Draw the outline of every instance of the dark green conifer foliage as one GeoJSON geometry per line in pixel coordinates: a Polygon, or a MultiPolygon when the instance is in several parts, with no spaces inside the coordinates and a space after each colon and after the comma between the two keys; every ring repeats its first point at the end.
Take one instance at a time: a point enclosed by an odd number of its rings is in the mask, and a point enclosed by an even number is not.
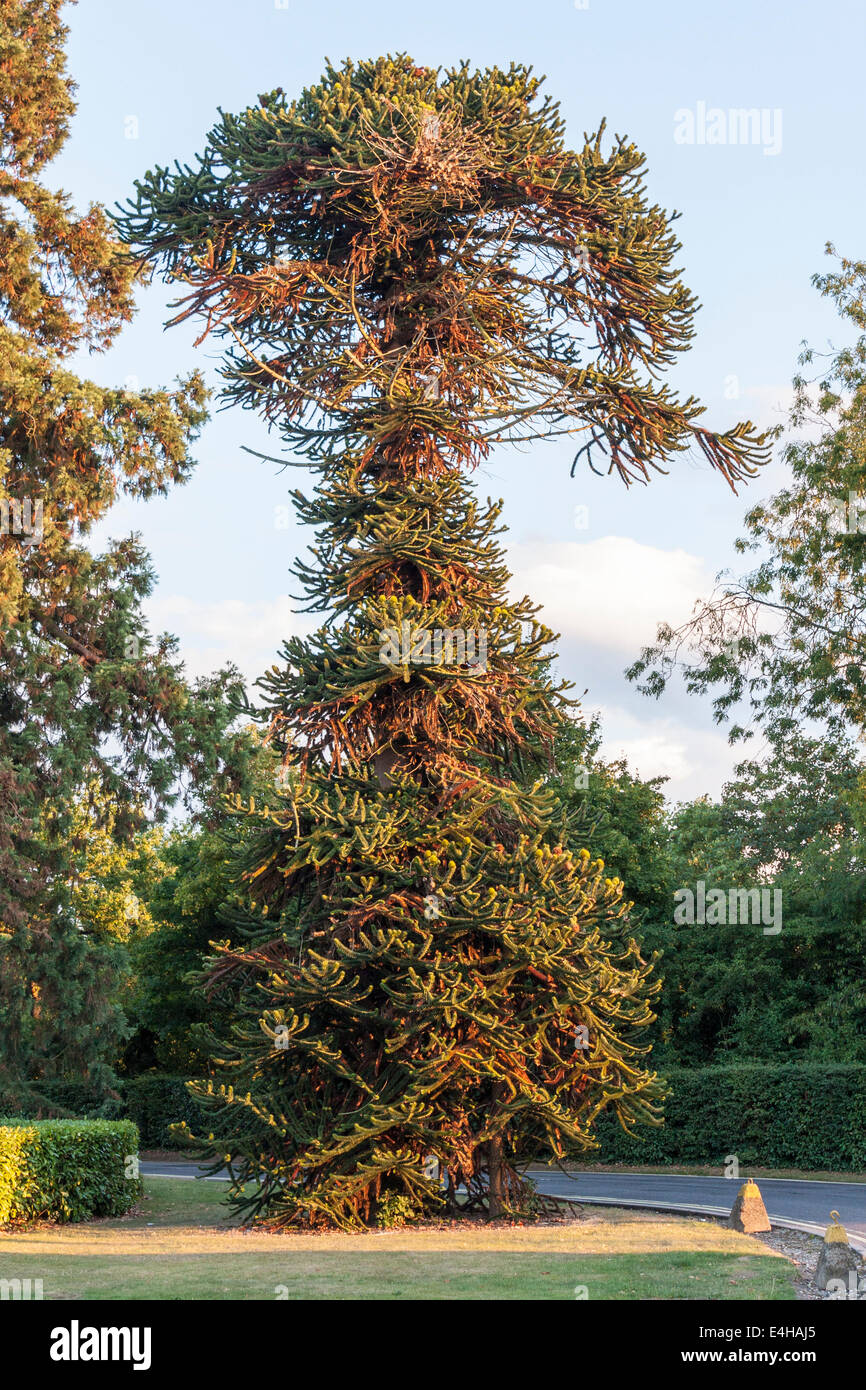
{"type": "Polygon", "coordinates": [[[117,995],[117,963],[107,945],[90,936],[71,910],[69,890],[78,852],[70,827],[77,799],[92,785],[115,802],[120,833],[129,834],[145,801],[156,807],[170,799],[181,768],[204,781],[222,767],[229,719],[220,678],[192,690],[185,680],[171,638],[149,639],[140,606],[155,582],[149,559],[136,536],[118,540],[98,555],[89,548],[86,536],[121,494],[142,497],[163,494],[190,475],[190,445],[206,417],[204,384],[198,373],[167,391],[102,386],[71,369],[74,354],[106,350],[132,315],[136,272],[100,206],[78,214],[66,194],[45,186],[46,167],[63,146],[74,107],[74,87],[66,73],[61,0],[3,0],[0,10],[0,465],[0,1104],[49,1076],[87,1076],[95,1085],[110,1079],[109,1064],[125,1026],[117,995]]]}
{"type": "Polygon", "coordinates": [[[613,1105],[626,1126],[655,1116],[658,1092],[639,1043],[654,986],[630,933],[621,887],[586,850],[572,855],[543,777],[569,702],[549,675],[550,637],[529,600],[509,602],[494,505],[478,506],[466,475],[497,441],[574,433],[588,459],[639,479],[694,442],[731,482],[755,470],[762,448],[746,425],[719,437],[698,426],[699,407],[657,384],[657,374],[689,340],[694,304],[671,265],[678,246],[662,211],[646,205],[639,152],[619,138],[606,155],[600,133],[577,154],[565,148],[559,114],[526,69],[437,72],[401,57],[334,67],[295,103],[274,91],[237,117],[222,115],[195,167],[149,173],[121,227],[142,256],[187,285],[179,310],[228,340],[226,398],[259,410],[319,478],[313,495],[294,494],[302,519],[318,528],[311,562],[296,567],[308,608],[326,615],[311,641],[292,640],[262,684],[270,737],[287,782],[263,803],[238,808],[259,827],[241,853],[243,900],[229,919],[237,946],[221,945],[207,974],[224,1085],[200,1085],[213,1131],[201,1141],[258,1190],[240,1209],[269,1222],[382,1220],[400,1196],[416,1214],[455,1204],[459,1187],[494,1215],[525,1200],[520,1166],[535,1156],[574,1154],[591,1147],[594,1116],[613,1105]]]}

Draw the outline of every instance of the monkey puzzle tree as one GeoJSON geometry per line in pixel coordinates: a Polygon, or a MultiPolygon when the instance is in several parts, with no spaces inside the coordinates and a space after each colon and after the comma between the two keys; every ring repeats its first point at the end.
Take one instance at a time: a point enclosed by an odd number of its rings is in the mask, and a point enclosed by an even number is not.
{"type": "Polygon", "coordinates": [[[639,151],[619,138],[604,154],[601,131],[576,154],[565,147],[559,112],[526,69],[435,72],[403,56],[333,67],[294,103],[277,90],[236,117],[222,114],[195,166],[148,173],[120,227],[141,256],[188,286],[177,314],[228,340],[225,398],[258,410],[320,480],[312,497],[294,493],[301,518],[319,528],[312,563],[296,566],[309,607],[326,615],[315,638],[285,644],[283,665],[262,679],[271,741],[291,779],[273,798],[238,810],[257,826],[239,856],[242,899],[230,915],[237,947],[221,942],[207,972],[207,991],[226,1019],[212,1040],[229,1084],[199,1086],[213,1132],[201,1142],[230,1161],[240,1210],[272,1222],[383,1220],[390,1206],[418,1213],[455,1200],[461,1186],[493,1215],[524,1197],[521,1162],[591,1148],[594,1116],[613,1105],[627,1127],[654,1114],[658,1092],[639,1045],[654,985],[629,931],[621,887],[586,850],[571,854],[542,777],[569,702],[548,674],[551,638],[528,599],[509,604],[495,505],[478,506],[465,475],[498,443],[563,433],[582,436],[579,453],[632,481],[694,443],[731,483],[756,469],[762,447],[747,425],[720,437],[700,427],[696,402],[681,403],[655,378],[690,339],[694,302],[672,265],[678,247],[664,212],[646,204],[639,151]],[[257,1178],[256,1196],[244,1202],[239,1185],[257,1178]]]}

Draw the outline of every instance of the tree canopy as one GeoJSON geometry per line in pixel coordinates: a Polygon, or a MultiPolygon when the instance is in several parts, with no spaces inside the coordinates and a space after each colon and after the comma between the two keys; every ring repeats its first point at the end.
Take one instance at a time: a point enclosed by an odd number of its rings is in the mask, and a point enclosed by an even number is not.
{"type": "Polygon", "coordinates": [[[94,790],[93,808],[112,804],[113,827],[121,839],[139,823],[142,807],[164,812],[185,776],[187,787],[205,783],[237,760],[226,693],[233,676],[225,672],[194,687],[185,678],[173,638],[148,634],[141,605],[155,583],[150,559],[134,534],[94,554],[88,536],[120,495],[151,498],[186,480],[193,465],[190,449],[206,416],[204,383],[197,372],[168,390],[101,386],[72,369],[73,355],[106,351],[132,316],[137,272],[99,206],[78,214],[67,195],[46,186],[47,167],[67,139],[75,89],[66,72],[60,0],[8,0],[0,15],[0,378],[4,407],[0,433],[0,1023],[8,1043],[0,1060],[0,1079],[18,1084],[56,1069],[103,1074],[112,1034],[87,1027],[88,1001],[101,994],[95,974],[88,980],[90,938],[77,922],[70,895],[74,865],[70,847],[81,797],[94,790]]]}

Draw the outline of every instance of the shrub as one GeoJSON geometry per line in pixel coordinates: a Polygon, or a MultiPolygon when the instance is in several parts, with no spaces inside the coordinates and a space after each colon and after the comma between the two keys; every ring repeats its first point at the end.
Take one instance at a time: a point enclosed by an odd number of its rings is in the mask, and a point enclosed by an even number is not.
{"type": "Polygon", "coordinates": [[[406,1225],[418,1219],[419,1213],[416,1205],[408,1195],[400,1194],[395,1191],[389,1191],[379,1198],[376,1210],[376,1224],[380,1227],[386,1229],[395,1229],[406,1225]]]}
{"type": "Polygon", "coordinates": [[[139,1135],[136,1126],[128,1121],[82,1120],[55,1120],[33,1121],[9,1119],[0,1121],[0,1224],[45,1220],[72,1222],[99,1216],[118,1216],[128,1211],[141,1194],[141,1181],[129,1160],[138,1154],[139,1135]]]}

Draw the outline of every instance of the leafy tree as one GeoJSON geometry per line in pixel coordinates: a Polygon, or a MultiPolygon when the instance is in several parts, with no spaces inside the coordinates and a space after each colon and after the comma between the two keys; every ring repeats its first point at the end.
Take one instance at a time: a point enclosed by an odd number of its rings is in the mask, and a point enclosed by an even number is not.
{"type": "MultiPolygon", "coordinates": [[[[791,470],[791,484],[746,514],[746,535],[737,542],[740,553],[761,553],[756,569],[740,577],[721,575],[714,595],[697,604],[692,618],[677,630],[662,624],[655,647],[647,649],[627,674],[647,693],[659,698],[674,671],[680,670],[691,693],[715,692],[714,709],[719,722],[738,718],[744,706],[780,754],[789,735],[819,724],[834,741],[846,738],[852,729],[866,735],[866,331],[866,263],[841,259],[836,271],[812,278],[820,292],[834,301],[844,322],[859,331],[854,343],[832,354],[815,380],[798,373],[784,457],[791,470]]],[[[816,351],[806,348],[799,362],[804,368],[820,362],[816,351]]],[[[736,721],[731,726],[731,740],[750,736],[750,730],[736,721]]]]}
{"type": "Polygon", "coordinates": [[[156,827],[145,828],[130,840],[120,840],[116,828],[117,812],[105,793],[94,782],[74,804],[70,821],[70,902],[80,931],[93,938],[128,945],[137,933],[149,930],[151,923],[148,903],[156,885],[164,875],[164,831],[156,827]]]}
{"type": "Polygon", "coordinates": [[[703,880],[707,888],[765,887],[781,894],[781,931],[766,935],[756,925],[679,924],[670,919],[652,943],[663,947],[663,987],[658,1008],[665,1054],[677,1063],[698,1065],[730,1059],[786,1061],[796,1057],[840,1061],[866,1059],[866,998],[862,978],[866,898],[863,828],[863,769],[850,747],[802,737],[788,742],[785,762],[772,757],[742,764],[717,803],[702,800],[680,808],[672,818],[670,851],[673,882],[685,889],[703,880]]]}
{"type": "MultiPolygon", "coordinates": [[[[227,917],[237,905],[232,849],[237,836],[228,835],[216,813],[205,826],[194,819],[174,828],[170,835],[160,838],[158,871],[150,876],[130,942],[133,982],[126,1007],[132,1035],[123,1053],[123,1068],[127,1073],[153,1068],[184,1074],[200,1073],[208,1064],[208,1056],[195,1035],[213,1013],[213,1007],[193,984],[214,941],[223,936],[227,917]]],[[[274,798],[277,774],[273,752],[262,740],[254,727],[248,727],[249,749],[246,791],[258,799],[274,798]]]]}
{"type": "Polygon", "coordinates": [[[678,947],[667,951],[665,999],[680,1001],[671,1029],[682,1057],[705,1060],[725,1048],[756,1058],[805,1053],[842,1060],[863,1055],[862,924],[862,755],[850,740],[866,735],[866,525],[863,507],[866,449],[866,263],[839,259],[833,272],[813,277],[817,290],[834,301],[844,324],[856,330],[853,342],[822,360],[812,348],[803,352],[798,375],[784,456],[791,473],[789,485],[749,511],[739,552],[758,554],[758,566],[743,576],[721,575],[715,592],[678,631],[662,624],[655,647],[646,650],[628,673],[644,692],[659,698],[677,670],[693,694],[713,693],[715,718],[728,723],[732,742],[763,733],[768,752],[741,767],[719,805],[687,808],[675,823],[675,841],[684,846],[701,821],[709,836],[691,862],[725,884],[771,883],[782,892],[784,926],[780,936],[744,944],[740,928],[701,943],[689,927],[677,932],[678,947]]]}
{"type": "Polygon", "coordinates": [[[632,772],[623,758],[608,763],[600,755],[602,735],[599,718],[595,715],[588,723],[572,721],[565,725],[555,747],[556,772],[550,782],[560,800],[576,815],[580,843],[571,844],[576,851],[582,842],[592,843],[593,853],[603,860],[606,871],[623,881],[635,908],[635,920],[645,944],[660,925],[668,925],[673,887],[667,809],[663,789],[665,777],[644,780],[632,772]],[[578,818],[583,811],[584,823],[578,818]]]}
{"type": "Polygon", "coordinates": [[[494,1215],[525,1198],[520,1166],[541,1153],[560,1156],[592,1147],[595,1115],[611,1106],[627,1127],[653,1115],[658,1092],[641,1056],[652,988],[622,901],[622,888],[587,851],[569,849],[569,819],[544,779],[568,703],[549,675],[550,637],[529,600],[508,603],[496,504],[479,505],[465,477],[497,441],[579,434],[581,455],[632,481],[694,444],[730,482],[754,472],[764,453],[747,425],[716,436],[657,377],[690,339],[694,302],[673,267],[678,248],[665,213],[646,202],[640,152],[620,138],[604,153],[601,132],[576,153],[565,147],[559,112],[524,68],[437,72],[401,57],[345,64],[290,103],[278,89],[238,116],[222,115],[195,167],[153,170],[142,182],[121,230],[140,255],[186,286],[178,317],[199,316],[204,330],[228,339],[225,399],[259,410],[320,480],[312,496],[295,493],[300,519],[318,528],[312,563],[295,568],[308,608],[328,614],[314,638],[285,644],[282,664],[260,682],[271,743],[297,780],[276,801],[237,808],[255,831],[238,855],[245,900],[208,972],[209,997],[232,1021],[211,1040],[230,1085],[200,1087],[213,1130],[204,1147],[229,1157],[239,1209],[268,1221],[369,1221],[400,1196],[413,1214],[438,1208],[444,1197],[456,1209],[459,1188],[494,1215]]]}
{"type": "Polygon", "coordinates": [[[43,183],[45,168],[63,146],[74,107],[73,88],[65,69],[61,0],[5,0],[0,13],[0,378],[4,404],[0,435],[0,1037],[0,1084],[15,1089],[52,1074],[108,1079],[107,1062],[117,1042],[112,1029],[93,1026],[103,1004],[106,975],[93,935],[83,931],[72,895],[74,820],[85,788],[98,787],[97,805],[111,805],[114,831],[122,839],[140,822],[142,807],[160,815],[183,770],[189,790],[232,760],[225,674],[190,689],[177,660],[172,638],[150,639],[140,609],[155,580],[148,558],[134,535],[94,555],[86,538],[119,494],[150,498],[187,479],[192,465],[189,449],[205,416],[205,389],[198,373],[168,391],[106,388],[76,374],[69,365],[74,353],[105,351],[132,314],[136,272],[98,206],[78,215],[66,196],[43,183]]]}
{"type": "MultiPolygon", "coordinates": [[[[151,924],[147,903],[166,871],[163,859],[163,831],[151,826],[123,840],[116,833],[116,808],[95,782],[75,801],[69,821],[67,902],[73,930],[71,937],[80,954],[59,958],[71,967],[64,974],[63,1009],[64,1037],[74,1051],[85,1055],[92,1050],[92,1034],[98,1035],[106,1062],[112,1061],[112,1052],[129,1034],[128,1016],[132,975],[131,946],[139,934],[149,931],[151,924]]],[[[29,1100],[34,1101],[39,1082],[32,1080],[29,1100]]],[[[34,1020],[41,1024],[37,992],[34,1020]]]]}
{"type": "Polygon", "coordinates": [[[656,959],[656,973],[661,987],[653,1006],[657,1016],[647,1028],[646,1039],[655,1049],[663,1046],[669,1003],[664,955],[670,947],[673,892],[681,880],[676,876],[671,837],[671,821],[663,791],[664,777],[643,780],[632,772],[623,758],[609,763],[600,756],[601,728],[597,715],[588,722],[568,721],[557,740],[552,788],[572,816],[568,842],[574,852],[587,843],[603,864],[606,873],[625,882],[633,925],[643,956],[656,959]]]}
{"type": "Polygon", "coordinates": [[[163,848],[163,874],[154,884],[146,905],[146,921],[139,921],[131,946],[133,980],[128,1007],[131,1037],[123,1052],[123,1069],[129,1073],[154,1067],[174,1073],[193,1074],[207,1065],[207,1058],[195,1044],[192,1029],[207,1020],[209,1006],[201,993],[190,987],[189,976],[200,971],[213,941],[221,936],[219,912],[232,890],[230,863],[224,837],[215,831],[189,826],[174,831],[163,848]]]}
{"type": "Polygon", "coordinates": [[[862,962],[864,954],[864,819],[866,804],[863,763],[852,745],[802,737],[787,739],[785,760],[772,756],[743,762],[717,802],[704,797],[667,811],[658,778],[643,783],[623,763],[607,764],[599,758],[600,729],[596,722],[569,725],[556,747],[556,794],[586,816],[577,831],[604,861],[605,871],[624,879],[635,908],[636,933],[644,955],[656,955],[661,987],[654,1006],[658,1018],[648,1030],[657,1064],[701,1066],[730,1060],[787,1061],[797,1058],[848,1062],[866,1057],[862,962]],[[766,937],[758,926],[675,922],[674,889],[695,887],[700,880],[707,890],[763,887],[781,894],[782,931],[766,937]]]}

